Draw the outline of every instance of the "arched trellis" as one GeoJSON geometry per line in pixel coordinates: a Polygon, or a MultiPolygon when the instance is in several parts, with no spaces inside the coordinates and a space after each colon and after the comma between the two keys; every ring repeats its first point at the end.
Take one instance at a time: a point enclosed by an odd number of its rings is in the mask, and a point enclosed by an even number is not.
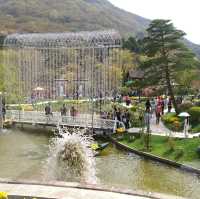
{"type": "Polygon", "coordinates": [[[117,78],[117,72],[120,67],[120,55],[119,50],[121,47],[121,38],[118,32],[111,30],[108,31],[81,32],[77,33],[52,33],[16,34],[10,35],[4,40],[5,58],[5,65],[7,70],[10,71],[15,70],[14,73],[7,72],[6,79],[10,79],[14,74],[16,80],[15,84],[16,88],[9,82],[7,84],[7,93],[17,92],[19,96],[23,96],[23,99],[30,98],[36,94],[37,100],[53,100],[62,98],[75,99],[105,98],[112,97],[121,83],[119,78],[117,78]]]}

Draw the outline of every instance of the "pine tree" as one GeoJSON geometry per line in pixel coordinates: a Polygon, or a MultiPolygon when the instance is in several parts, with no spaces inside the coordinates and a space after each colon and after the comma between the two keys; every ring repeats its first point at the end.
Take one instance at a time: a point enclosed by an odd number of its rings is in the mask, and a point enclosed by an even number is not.
{"type": "Polygon", "coordinates": [[[173,25],[170,20],[162,20],[158,19],[152,21],[147,31],[147,37],[145,37],[143,41],[144,43],[144,53],[148,56],[147,61],[145,61],[142,67],[145,71],[145,78],[146,82],[150,85],[165,85],[172,100],[176,113],[178,113],[178,107],[175,98],[173,89],[173,85],[175,82],[175,77],[179,71],[181,71],[189,67],[189,68],[193,66],[195,60],[194,55],[187,47],[185,47],[181,40],[185,34],[182,30],[177,30],[173,25]]]}

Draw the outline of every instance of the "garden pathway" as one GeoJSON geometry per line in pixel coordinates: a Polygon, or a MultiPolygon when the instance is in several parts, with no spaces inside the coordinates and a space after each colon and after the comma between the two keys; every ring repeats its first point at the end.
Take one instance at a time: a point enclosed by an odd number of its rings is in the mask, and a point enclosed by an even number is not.
{"type": "MultiPolygon", "coordinates": [[[[153,135],[168,136],[178,138],[185,138],[185,134],[182,132],[173,132],[169,130],[169,129],[165,127],[162,121],[161,120],[159,125],[156,124],[156,118],[154,114],[151,119],[150,126],[152,136],[153,135]]],[[[132,128],[128,129],[128,132],[131,133],[136,133],[140,131],[142,129],[140,128],[132,128]]],[[[194,134],[189,134],[188,137],[189,138],[199,137],[200,135],[200,133],[196,133],[194,134]]]]}

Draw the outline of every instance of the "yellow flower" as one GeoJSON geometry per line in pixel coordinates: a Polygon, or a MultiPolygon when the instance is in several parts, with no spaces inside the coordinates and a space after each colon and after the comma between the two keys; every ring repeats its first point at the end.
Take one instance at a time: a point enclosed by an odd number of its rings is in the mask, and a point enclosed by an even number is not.
{"type": "Polygon", "coordinates": [[[118,128],[117,127],[116,132],[120,134],[125,132],[125,129],[123,128],[118,128]]]}
{"type": "Polygon", "coordinates": [[[6,192],[0,192],[0,199],[8,199],[8,196],[6,192]]]}
{"type": "Polygon", "coordinates": [[[96,143],[95,143],[91,144],[92,151],[93,150],[97,150],[99,147],[100,146],[96,143]]]}

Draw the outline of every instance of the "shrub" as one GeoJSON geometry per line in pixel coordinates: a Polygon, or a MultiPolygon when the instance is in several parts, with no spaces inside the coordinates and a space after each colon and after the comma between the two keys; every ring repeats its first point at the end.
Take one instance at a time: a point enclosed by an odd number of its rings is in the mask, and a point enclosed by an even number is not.
{"type": "Polygon", "coordinates": [[[196,100],[194,103],[195,106],[200,106],[200,100],[196,100]]]}
{"type": "Polygon", "coordinates": [[[135,112],[137,111],[137,106],[132,106],[130,110],[130,111],[135,112]]]}
{"type": "Polygon", "coordinates": [[[168,128],[173,131],[181,131],[183,128],[183,124],[180,118],[175,115],[177,114],[173,113],[169,113],[167,114],[163,116],[162,115],[162,120],[167,127],[168,128]]]}
{"type": "Polygon", "coordinates": [[[182,104],[180,104],[178,108],[179,108],[180,112],[188,112],[189,109],[193,107],[193,104],[190,102],[186,102],[182,104]]]}
{"type": "Polygon", "coordinates": [[[129,135],[128,138],[128,142],[130,143],[135,141],[135,136],[131,135],[129,135]]]}
{"type": "Polygon", "coordinates": [[[183,147],[178,147],[175,152],[175,159],[177,160],[181,158],[184,154],[184,150],[183,147]]]}
{"type": "Polygon", "coordinates": [[[169,148],[170,153],[171,152],[175,151],[175,144],[176,146],[175,140],[171,137],[169,137],[167,141],[167,144],[169,148]]]}
{"type": "Polygon", "coordinates": [[[200,122],[200,107],[196,106],[191,108],[190,107],[189,111],[188,111],[191,116],[191,121],[194,125],[195,122],[195,124],[200,122]]]}
{"type": "Polygon", "coordinates": [[[200,146],[198,146],[196,151],[200,159],[200,146]]]}
{"type": "Polygon", "coordinates": [[[192,132],[195,133],[199,133],[200,131],[200,124],[198,125],[193,128],[192,127],[192,132]]]}
{"type": "Polygon", "coordinates": [[[127,87],[121,87],[120,89],[120,93],[124,96],[128,95],[131,91],[131,89],[127,87]]]}

